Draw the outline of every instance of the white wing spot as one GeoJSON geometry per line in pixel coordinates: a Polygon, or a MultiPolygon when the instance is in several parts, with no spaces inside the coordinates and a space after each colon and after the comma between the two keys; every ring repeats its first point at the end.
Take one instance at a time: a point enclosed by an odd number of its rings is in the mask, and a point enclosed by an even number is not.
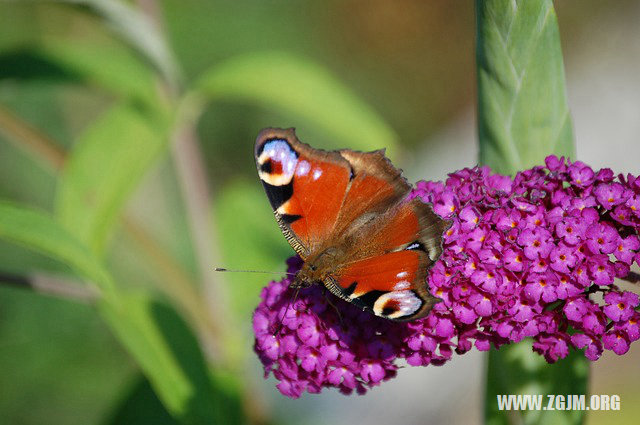
{"type": "Polygon", "coordinates": [[[402,291],[410,288],[411,287],[411,283],[409,281],[404,280],[397,282],[394,286],[393,291],[402,291]]]}
{"type": "Polygon", "coordinates": [[[296,176],[303,176],[307,175],[310,169],[310,165],[308,161],[304,160],[300,160],[302,161],[299,161],[295,172],[296,176]]]}

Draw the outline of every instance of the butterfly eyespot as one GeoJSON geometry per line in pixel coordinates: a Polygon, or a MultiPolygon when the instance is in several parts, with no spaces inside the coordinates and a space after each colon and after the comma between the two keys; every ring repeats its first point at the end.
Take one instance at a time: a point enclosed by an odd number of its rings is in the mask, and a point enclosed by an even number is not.
{"type": "Polygon", "coordinates": [[[270,139],[261,145],[256,161],[258,166],[258,172],[261,180],[266,183],[272,186],[284,186],[291,183],[298,160],[298,154],[285,139],[270,139]]]}
{"type": "Polygon", "coordinates": [[[398,301],[394,300],[388,300],[384,306],[381,313],[384,316],[388,316],[398,311],[399,309],[399,305],[398,301]]]}
{"type": "Polygon", "coordinates": [[[385,293],[378,297],[374,304],[373,310],[376,315],[393,319],[397,319],[410,316],[418,311],[422,305],[423,301],[412,290],[405,290],[401,291],[394,291],[385,293]]]}
{"type": "Polygon", "coordinates": [[[274,170],[273,163],[274,162],[269,159],[267,159],[264,163],[260,164],[260,171],[261,171],[268,174],[282,174],[281,163],[275,163],[280,166],[277,168],[281,168],[278,170],[274,170]]]}

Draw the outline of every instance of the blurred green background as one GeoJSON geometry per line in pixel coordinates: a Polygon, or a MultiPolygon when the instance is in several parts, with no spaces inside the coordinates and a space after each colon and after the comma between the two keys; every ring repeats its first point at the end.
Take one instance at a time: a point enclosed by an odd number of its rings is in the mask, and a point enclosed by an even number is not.
{"type": "MultiPolygon", "coordinates": [[[[384,147],[411,180],[444,178],[447,172],[476,164],[474,113],[474,2],[357,0],[305,1],[142,0],[127,2],[90,0],[82,1],[0,1],[0,198],[30,209],[80,241],[110,275],[97,289],[108,294],[111,281],[116,288],[109,305],[102,305],[81,281],[101,279],[43,255],[48,250],[0,241],[0,353],[0,422],[12,424],[56,424],[175,423],[158,399],[187,423],[203,417],[223,423],[387,423],[399,414],[404,423],[481,423],[483,357],[472,352],[440,368],[401,370],[398,378],[362,397],[345,397],[331,391],[293,401],[278,394],[273,379],[263,382],[261,368],[252,351],[251,314],[266,279],[258,274],[214,275],[213,266],[281,271],[291,251],[280,233],[255,174],[252,152],[254,138],[262,127],[296,127],[300,138],[316,147],[369,150],[384,147]],[[141,366],[146,371],[170,370],[175,380],[147,382],[139,369],[147,344],[165,349],[167,357],[151,358],[141,366]],[[203,396],[174,390],[186,381],[206,390],[203,396]],[[174,364],[177,357],[190,359],[186,364],[174,364]]],[[[556,3],[565,59],[579,158],[593,165],[638,173],[637,150],[640,54],[639,3],[566,0],[556,3]]],[[[635,347],[621,359],[609,353],[593,366],[591,393],[622,395],[622,411],[592,413],[587,423],[636,423],[640,396],[637,385],[640,351],[635,347]]],[[[62,244],[50,248],[62,260],[62,244]]]]}

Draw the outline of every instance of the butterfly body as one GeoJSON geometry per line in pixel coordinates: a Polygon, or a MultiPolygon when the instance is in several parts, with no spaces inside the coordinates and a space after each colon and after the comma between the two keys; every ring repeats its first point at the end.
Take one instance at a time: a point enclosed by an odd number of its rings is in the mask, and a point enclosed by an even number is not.
{"type": "Polygon", "coordinates": [[[312,148],[298,140],[293,130],[265,129],[258,136],[255,147],[255,156],[258,172],[283,234],[304,263],[291,286],[300,288],[321,283],[336,296],[376,315],[393,320],[414,320],[427,314],[438,300],[429,293],[426,282],[428,270],[442,253],[442,234],[449,224],[434,213],[429,205],[417,199],[406,199],[411,187],[381,151],[364,153],[349,150],[327,151],[312,148]]]}

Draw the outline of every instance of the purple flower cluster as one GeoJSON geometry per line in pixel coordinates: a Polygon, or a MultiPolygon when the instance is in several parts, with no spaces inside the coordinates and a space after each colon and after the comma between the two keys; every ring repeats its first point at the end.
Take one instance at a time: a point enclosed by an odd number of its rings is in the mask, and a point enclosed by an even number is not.
{"type": "MultiPolygon", "coordinates": [[[[326,387],[337,387],[344,393],[361,392],[396,375],[398,359],[403,359],[410,365],[440,365],[450,359],[454,351],[460,355],[475,346],[480,351],[533,337],[533,349],[551,363],[567,356],[570,348],[583,349],[587,359],[597,360],[606,349],[621,355],[628,351],[630,343],[640,339],[640,314],[636,309],[640,302],[638,294],[618,289],[613,279],[628,277],[633,261],[640,264],[640,177],[615,175],[609,168],[595,172],[585,164],[551,156],[546,159],[546,167],[539,166],[519,173],[513,178],[491,174],[486,166],[451,173],[446,182],[419,182],[411,195],[433,204],[436,214],[453,222],[444,239],[444,253],[432,269],[428,281],[431,293],[442,300],[427,317],[413,322],[399,323],[378,318],[332,296],[321,285],[301,290],[298,299],[287,309],[292,295],[290,278],[270,283],[261,294],[262,301],[254,313],[255,348],[265,368],[265,377],[272,373],[279,380],[278,389],[287,396],[298,397],[305,391],[315,393],[326,387]]],[[[289,272],[295,273],[301,266],[300,259],[289,260],[289,272]]]]}

